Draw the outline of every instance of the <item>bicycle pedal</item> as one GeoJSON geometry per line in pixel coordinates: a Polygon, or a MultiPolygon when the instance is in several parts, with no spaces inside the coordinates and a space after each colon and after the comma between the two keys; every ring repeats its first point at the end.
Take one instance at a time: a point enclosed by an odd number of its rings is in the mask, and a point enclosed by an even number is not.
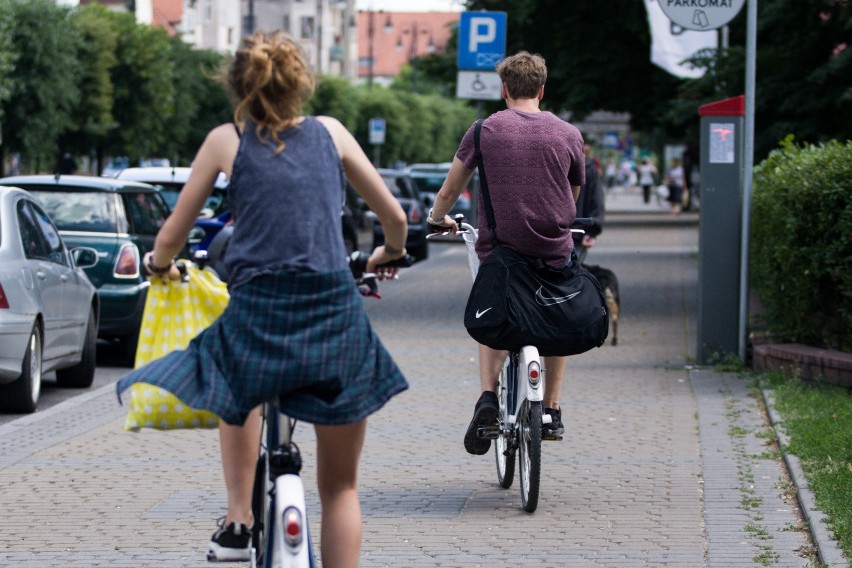
{"type": "Polygon", "coordinates": [[[542,436],[542,440],[547,441],[559,441],[563,440],[563,436],[558,436],[550,434],[543,434],[542,436]]]}
{"type": "Polygon", "coordinates": [[[477,436],[481,439],[496,439],[500,434],[500,430],[499,426],[495,425],[496,426],[485,427],[481,427],[477,429],[477,436]]]}

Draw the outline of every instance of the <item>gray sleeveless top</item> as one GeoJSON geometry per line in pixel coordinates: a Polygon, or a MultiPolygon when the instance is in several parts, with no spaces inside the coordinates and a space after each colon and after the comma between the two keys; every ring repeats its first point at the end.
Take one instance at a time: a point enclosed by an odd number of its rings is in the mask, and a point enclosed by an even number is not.
{"type": "Polygon", "coordinates": [[[313,117],[308,117],[299,125],[278,134],[286,146],[282,152],[275,154],[276,143],[270,138],[263,142],[258,139],[255,124],[247,123],[240,139],[239,149],[235,159],[228,194],[235,222],[234,231],[225,259],[230,275],[229,287],[233,288],[260,274],[282,271],[303,272],[328,272],[347,269],[346,252],[341,229],[341,210],[344,200],[346,183],[341,161],[330,135],[324,126],[313,117]]]}

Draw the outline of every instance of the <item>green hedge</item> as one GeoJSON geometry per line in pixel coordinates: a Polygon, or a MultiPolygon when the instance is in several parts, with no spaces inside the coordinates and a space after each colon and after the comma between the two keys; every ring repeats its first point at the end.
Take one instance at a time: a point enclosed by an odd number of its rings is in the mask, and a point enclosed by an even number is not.
{"type": "Polygon", "coordinates": [[[852,198],[852,140],[845,143],[834,141],[818,146],[796,144],[789,137],[755,168],[751,244],[751,284],[758,291],[765,310],[764,316],[771,332],[781,340],[852,352],[852,198]]]}

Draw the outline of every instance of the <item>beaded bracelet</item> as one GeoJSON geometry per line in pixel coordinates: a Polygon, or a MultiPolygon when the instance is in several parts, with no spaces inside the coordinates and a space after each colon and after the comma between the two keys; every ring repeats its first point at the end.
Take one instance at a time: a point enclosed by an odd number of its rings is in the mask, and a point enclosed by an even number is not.
{"type": "Polygon", "coordinates": [[[159,275],[162,275],[168,273],[175,261],[170,261],[169,265],[163,268],[155,266],[153,263],[153,255],[150,255],[147,260],[147,268],[149,272],[159,275]]]}

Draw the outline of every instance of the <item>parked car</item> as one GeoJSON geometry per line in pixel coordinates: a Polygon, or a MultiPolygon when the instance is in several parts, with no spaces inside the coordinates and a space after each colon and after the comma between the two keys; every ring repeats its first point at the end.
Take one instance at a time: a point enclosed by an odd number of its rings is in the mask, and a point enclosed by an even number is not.
{"type": "MultiPolygon", "coordinates": [[[[404,171],[388,169],[378,169],[379,173],[387,186],[398,200],[406,213],[408,222],[408,233],[406,243],[407,252],[418,261],[428,258],[428,243],[425,237],[428,233],[422,199],[416,186],[410,175],[404,171]]],[[[373,247],[384,244],[384,233],[379,221],[374,221],[373,230],[373,247]]]]}
{"type": "MultiPolygon", "coordinates": [[[[190,236],[190,252],[197,250],[206,250],[215,236],[231,219],[231,215],[227,202],[227,194],[228,180],[221,172],[214,185],[213,191],[205,204],[195,226],[201,229],[190,236]]],[[[174,208],[181,190],[188,180],[192,169],[188,167],[137,167],[124,169],[114,174],[115,179],[135,181],[149,184],[158,188],[168,204],[170,211],[174,208]]]]}
{"type": "MultiPolygon", "coordinates": [[[[452,165],[449,161],[445,163],[434,163],[412,164],[405,169],[417,186],[426,212],[430,210],[434,203],[435,197],[442,186],[452,165]]],[[[475,171],[468,186],[462,192],[450,213],[451,216],[461,213],[471,222],[474,189],[478,180],[478,175],[475,171]]]]}
{"type": "Polygon", "coordinates": [[[84,388],[92,385],[96,363],[96,346],[99,311],[99,299],[95,288],[82,269],[93,266],[98,262],[96,250],[86,247],[68,248],[43,207],[33,195],[19,188],[0,186],[0,410],[27,414],[36,410],[41,389],[42,374],[55,370],[59,386],[84,388]]]}
{"type": "Polygon", "coordinates": [[[98,263],[85,269],[87,275],[97,289],[100,303],[98,337],[118,341],[126,357],[132,361],[135,355],[140,325],[149,282],[140,265],[142,256],[153,248],[155,237],[170,211],[160,191],[151,185],[102,177],[32,175],[0,179],[0,184],[20,187],[34,194],[40,201],[67,244],[72,247],[87,246],[97,250],[98,263]]]}

